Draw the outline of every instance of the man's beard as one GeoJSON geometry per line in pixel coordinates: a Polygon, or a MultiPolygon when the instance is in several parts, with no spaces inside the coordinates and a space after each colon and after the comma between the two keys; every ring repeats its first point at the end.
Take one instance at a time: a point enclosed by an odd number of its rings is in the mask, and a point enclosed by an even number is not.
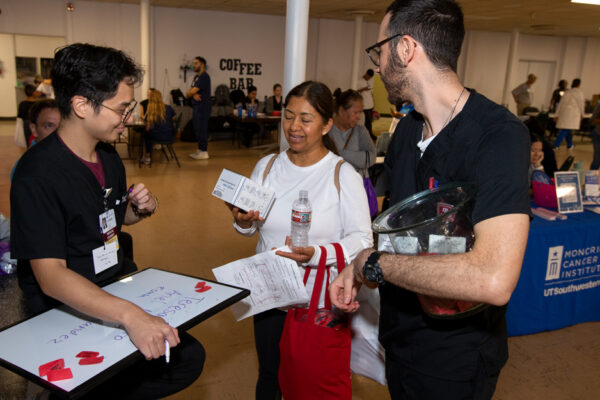
{"type": "Polygon", "coordinates": [[[406,101],[411,101],[407,97],[406,89],[409,87],[409,81],[405,71],[405,67],[402,66],[399,57],[393,53],[390,56],[390,60],[385,69],[381,71],[380,76],[388,93],[388,101],[392,104],[401,104],[406,101]]]}

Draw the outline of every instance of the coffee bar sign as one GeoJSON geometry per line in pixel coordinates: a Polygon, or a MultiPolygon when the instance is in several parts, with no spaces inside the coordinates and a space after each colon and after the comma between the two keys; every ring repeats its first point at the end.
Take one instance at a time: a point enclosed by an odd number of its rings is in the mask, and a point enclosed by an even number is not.
{"type": "Polygon", "coordinates": [[[219,69],[222,71],[229,71],[230,73],[236,75],[229,78],[229,89],[234,90],[238,89],[244,91],[250,86],[254,86],[254,76],[258,76],[262,75],[262,63],[256,63],[242,62],[242,60],[237,58],[222,58],[219,62],[219,69]]]}

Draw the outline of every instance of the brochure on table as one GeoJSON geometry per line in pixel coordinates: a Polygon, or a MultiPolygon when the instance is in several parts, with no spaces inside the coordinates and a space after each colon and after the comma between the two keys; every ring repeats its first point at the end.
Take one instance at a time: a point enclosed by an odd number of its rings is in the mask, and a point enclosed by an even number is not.
{"type": "Polygon", "coordinates": [[[574,213],[583,211],[583,201],[581,193],[581,187],[579,178],[580,176],[577,171],[567,171],[565,172],[554,172],[555,179],[558,208],[559,213],[574,213]]]}
{"type": "MultiPolygon", "coordinates": [[[[125,330],[81,314],[63,305],[0,331],[0,363],[8,368],[45,387],[54,390],[64,397],[77,397],[104,379],[96,381],[99,375],[113,376],[104,372],[129,357],[129,364],[142,356],[130,340],[125,330]],[[61,365],[54,365],[54,373],[61,372],[58,380],[49,381],[49,376],[42,372],[44,365],[62,359],[61,365]],[[70,374],[73,378],[63,379],[70,374]]],[[[107,292],[135,303],[149,313],[161,317],[172,326],[181,329],[188,329],[250,294],[248,290],[218,283],[195,277],[149,268],[102,288],[107,292]]]]}

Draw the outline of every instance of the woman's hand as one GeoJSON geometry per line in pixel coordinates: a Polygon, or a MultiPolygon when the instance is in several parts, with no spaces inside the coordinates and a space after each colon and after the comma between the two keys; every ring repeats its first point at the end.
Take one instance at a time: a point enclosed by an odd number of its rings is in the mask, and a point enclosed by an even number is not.
{"type": "Polygon", "coordinates": [[[252,225],[254,221],[261,221],[262,219],[259,214],[259,211],[251,210],[246,213],[238,208],[229,203],[225,202],[226,206],[230,209],[235,221],[237,225],[244,229],[249,229],[252,225]]]}
{"type": "Polygon", "coordinates": [[[291,259],[300,263],[307,263],[313,256],[315,251],[312,246],[304,247],[291,247],[292,244],[289,236],[286,236],[286,240],[285,245],[292,248],[292,252],[277,251],[276,253],[277,255],[291,259]]]}

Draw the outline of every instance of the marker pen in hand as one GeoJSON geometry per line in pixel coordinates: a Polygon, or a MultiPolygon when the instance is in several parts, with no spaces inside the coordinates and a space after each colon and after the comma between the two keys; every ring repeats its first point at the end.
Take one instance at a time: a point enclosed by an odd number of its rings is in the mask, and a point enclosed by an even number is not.
{"type": "Polygon", "coordinates": [[[132,192],[135,185],[136,184],[132,184],[132,186],[131,184],[129,188],[128,188],[126,196],[127,196],[127,200],[129,197],[131,192],[132,192]]]}
{"type": "Polygon", "coordinates": [[[165,339],[165,359],[167,364],[169,363],[170,359],[170,347],[167,339],[165,339]]]}

